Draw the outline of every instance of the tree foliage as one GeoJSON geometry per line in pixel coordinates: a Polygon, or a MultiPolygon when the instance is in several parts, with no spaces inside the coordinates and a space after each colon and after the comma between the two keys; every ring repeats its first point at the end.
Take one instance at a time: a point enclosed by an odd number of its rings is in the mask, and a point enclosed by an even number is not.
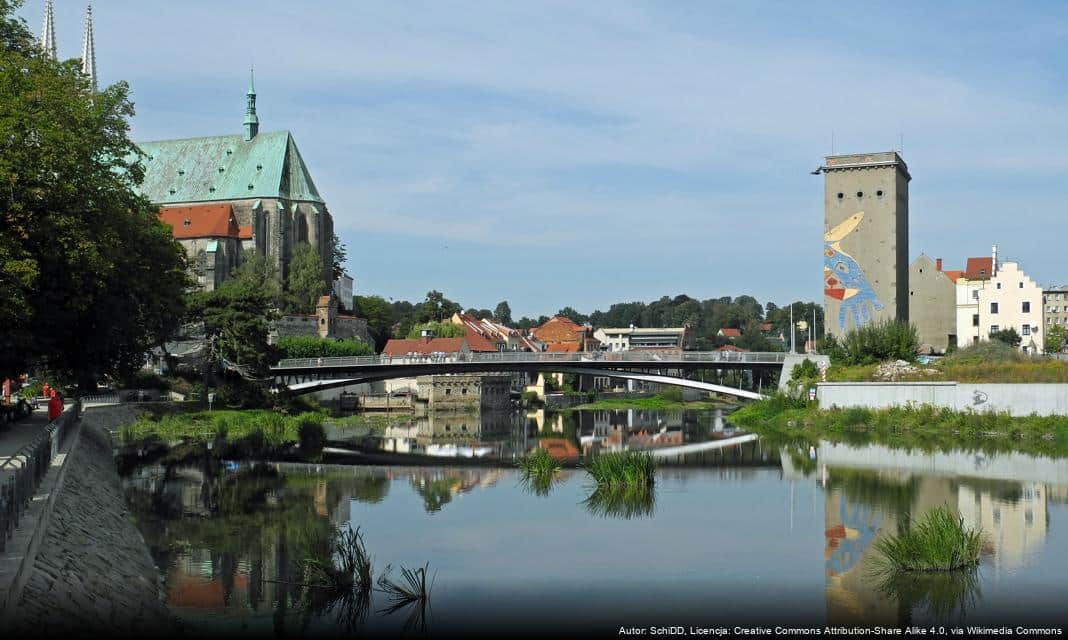
{"type": "Polygon", "coordinates": [[[901,360],[912,361],[919,346],[919,339],[915,325],[894,320],[881,320],[848,331],[840,340],[829,334],[824,341],[824,349],[834,362],[849,365],[871,364],[888,360],[901,360]]]}
{"type": "Polygon", "coordinates": [[[1018,347],[1023,339],[1021,337],[1014,328],[1010,327],[1008,328],[991,332],[989,336],[991,340],[997,340],[1014,347],[1018,347]]]}
{"type": "Polygon", "coordinates": [[[286,291],[286,310],[290,312],[307,314],[315,311],[318,299],[326,291],[326,284],[323,279],[324,269],[322,258],[313,246],[306,244],[299,244],[293,249],[289,266],[286,291]]]}
{"type": "Polygon", "coordinates": [[[283,358],[349,357],[370,355],[374,354],[374,347],[358,339],[338,340],[313,336],[289,336],[278,339],[275,345],[283,358]]]}
{"type": "Polygon", "coordinates": [[[466,334],[466,330],[463,326],[447,322],[432,322],[413,325],[405,337],[409,339],[415,339],[421,337],[421,330],[428,329],[432,331],[434,337],[441,338],[453,338],[464,337],[466,334]]]}
{"type": "Polygon", "coordinates": [[[492,315],[494,320],[499,323],[510,326],[513,323],[510,306],[506,300],[497,304],[492,315]]]}
{"type": "Polygon", "coordinates": [[[394,322],[392,310],[390,303],[380,296],[357,296],[353,296],[353,309],[355,314],[367,320],[369,332],[374,341],[376,349],[380,352],[391,335],[394,322]]]}
{"type": "Polygon", "coordinates": [[[1044,350],[1048,353],[1059,353],[1063,351],[1068,338],[1068,326],[1057,324],[1047,326],[1044,336],[1044,350]]]}
{"type": "Polygon", "coordinates": [[[18,2],[0,1],[0,185],[0,326],[0,375],[10,375],[34,366],[90,385],[97,374],[127,375],[141,364],[145,352],[173,332],[184,313],[185,256],[149,201],[134,191],[144,176],[138,149],[128,137],[133,108],[126,83],[117,83],[94,94],[76,61],[55,62],[39,54],[25,25],[14,17],[18,2]]]}

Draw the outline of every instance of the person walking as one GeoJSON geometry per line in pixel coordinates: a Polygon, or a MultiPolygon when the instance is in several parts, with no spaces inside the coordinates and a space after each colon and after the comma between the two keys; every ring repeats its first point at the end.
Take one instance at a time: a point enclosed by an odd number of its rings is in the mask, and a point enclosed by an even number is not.
{"type": "Polygon", "coordinates": [[[60,417],[63,410],[63,405],[61,396],[53,389],[51,392],[51,396],[48,403],[48,419],[50,422],[60,417]]]}

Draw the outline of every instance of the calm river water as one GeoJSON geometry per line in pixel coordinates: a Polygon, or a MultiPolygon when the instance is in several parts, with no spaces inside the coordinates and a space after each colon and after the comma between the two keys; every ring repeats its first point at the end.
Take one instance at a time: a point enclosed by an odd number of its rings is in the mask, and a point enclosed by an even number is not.
{"type": "Polygon", "coordinates": [[[486,447],[502,459],[549,439],[553,451],[592,451],[626,447],[656,450],[662,464],[653,493],[639,499],[597,495],[582,469],[566,469],[546,492],[529,489],[513,469],[443,460],[440,466],[346,466],[217,464],[179,468],[141,467],[125,480],[128,499],[165,580],[167,602],[195,635],[200,633],[311,634],[356,630],[371,633],[535,632],[582,628],[600,635],[617,635],[620,627],[759,624],[864,625],[1036,625],[1065,619],[1062,602],[1068,578],[1068,460],[953,452],[930,454],[879,447],[823,444],[811,449],[774,445],[737,433],[715,412],[645,412],[613,416],[571,415],[561,422],[513,420],[496,441],[471,424],[467,437],[408,433],[406,447],[424,455],[431,444],[449,445],[441,455],[486,447]],[[948,506],[987,535],[987,544],[978,571],[902,582],[876,572],[872,543],[939,504],[948,506]],[[434,581],[427,607],[412,604],[391,611],[386,593],[373,590],[368,600],[331,601],[302,587],[304,559],[329,557],[328,540],[334,526],[360,527],[376,574],[426,566],[434,581]]]}

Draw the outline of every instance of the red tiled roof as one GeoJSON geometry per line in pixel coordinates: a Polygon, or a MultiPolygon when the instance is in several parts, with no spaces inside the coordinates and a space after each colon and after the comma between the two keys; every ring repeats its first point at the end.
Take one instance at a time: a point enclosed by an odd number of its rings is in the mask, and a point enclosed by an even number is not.
{"type": "Polygon", "coordinates": [[[542,325],[532,330],[533,337],[544,343],[567,342],[575,342],[579,341],[585,332],[585,328],[575,323],[566,317],[557,315],[552,318],[542,325]]]}
{"type": "Polygon", "coordinates": [[[466,344],[466,338],[434,338],[429,340],[421,339],[392,339],[387,342],[382,352],[385,355],[396,357],[413,353],[424,355],[435,353],[443,353],[452,354],[461,352],[466,344]]]}
{"type": "Polygon", "coordinates": [[[252,227],[251,225],[245,225],[243,226],[239,226],[239,238],[243,240],[253,238],[252,227]]]}
{"type": "Polygon", "coordinates": [[[741,333],[739,329],[727,327],[728,328],[723,328],[719,331],[719,335],[730,338],[736,338],[741,337],[741,333]]]}
{"type": "Polygon", "coordinates": [[[955,283],[965,272],[962,270],[950,270],[946,271],[941,271],[950,281],[955,283]]]}
{"type": "Polygon", "coordinates": [[[716,351],[720,351],[741,352],[747,352],[748,350],[738,347],[734,345],[725,345],[713,350],[716,351]]]}
{"type": "Polygon", "coordinates": [[[983,257],[981,258],[968,258],[965,271],[964,277],[970,280],[985,280],[990,279],[992,270],[992,257],[983,257]]]}
{"type": "Polygon", "coordinates": [[[574,353],[579,352],[581,348],[581,344],[577,342],[560,342],[556,343],[552,343],[547,345],[546,351],[552,353],[574,353]]]}
{"type": "Polygon", "coordinates": [[[161,220],[172,228],[172,233],[175,239],[222,237],[239,237],[240,229],[235,218],[230,204],[207,204],[181,207],[168,207],[160,209],[159,216],[161,220]]]}
{"type": "Polygon", "coordinates": [[[763,332],[767,332],[772,330],[772,323],[770,322],[765,322],[760,325],[760,330],[763,332]]]}

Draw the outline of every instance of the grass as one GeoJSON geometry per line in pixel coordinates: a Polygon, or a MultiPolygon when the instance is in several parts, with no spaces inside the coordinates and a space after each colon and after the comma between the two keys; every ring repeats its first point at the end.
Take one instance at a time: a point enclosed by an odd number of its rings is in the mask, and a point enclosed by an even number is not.
{"type": "Polygon", "coordinates": [[[143,414],[134,423],[123,428],[120,433],[121,442],[128,444],[154,437],[167,441],[185,441],[206,442],[219,439],[231,442],[249,438],[262,439],[264,443],[274,446],[298,441],[301,427],[315,424],[322,425],[326,416],[321,412],[306,412],[295,415],[286,415],[270,410],[216,410],[184,413],[170,413],[161,415],[143,414]]]}
{"type": "Polygon", "coordinates": [[[1007,413],[959,411],[927,405],[896,407],[881,409],[849,408],[821,409],[815,406],[788,402],[774,398],[749,403],[731,414],[729,420],[739,427],[762,435],[815,444],[821,439],[858,444],[873,442],[892,447],[916,448],[926,451],[970,450],[991,453],[1013,451],[1039,456],[1068,457],[1068,420],[1058,416],[1011,416],[1007,413]]]}
{"type": "Polygon", "coordinates": [[[592,514],[607,518],[612,517],[627,519],[651,517],[655,509],[655,488],[649,485],[621,485],[599,486],[582,502],[587,510],[592,514]]]}
{"type": "Polygon", "coordinates": [[[637,409],[659,410],[672,409],[697,409],[716,408],[724,406],[725,402],[717,400],[685,401],[666,398],[662,395],[656,395],[651,397],[643,398],[604,399],[572,407],[564,411],[587,410],[614,410],[637,409]]]}
{"type": "Polygon", "coordinates": [[[548,495],[556,474],[561,468],[560,464],[549,454],[548,450],[541,448],[537,448],[529,454],[516,461],[520,471],[523,484],[537,495],[548,495]]]}
{"type": "Polygon", "coordinates": [[[370,589],[373,583],[372,576],[373,572],[372,561],[365,547],[359,526],[355,529],[348,527],[336,531],[332,541],[332,562],[313,559],[306,560],[306,564],[311,574],[311,582],[317,586],[322,586],[338,590],[361,589],[370,589]]]}
{"type": "Polygon", "coordinates": [[[585,470],[591,475],[598,487],[625,486],[649,486],[653,484],[655,475],[656,467],[655,461],[650,453],[627,450],[627,451],[607,453],[594,456],[584,463],[585,470]]]}
{"type": "Polygon", "coordinates": [[[946,507],[938,507],[927,512],[921,520],[910,524],[905,532],[899,535],[890,535],[877,541],[873,547],[881,554],[885,568],[894,571],[921,572],[938,572],[953,571],[977,565],[982,546],[983,536],[980,530],[967,528],[962,517],[956,516],[946,507]]]}
{"type": "Polygon", "coordinates": [[[432,583],[428,586],[427,577],[429,562],[422,567],[415,569],[401,568],[401,576],[399,580],[394,580],[389,577],[390,569],[388,565],[378,581],[379,589],[384,592],[391,601],[390,610],[416,602],[426,602],[432,587],[432,583]]]}
{"type": "MultiPolygon", "coordinates": [[[[1010,346],[996,340],[987,340],[969,346],[928,365],[917,365],[920,370],[933,370],[933,373],[920,372],[899,376],[900,381],[954,381],[972,383],[1068,383],[1068,362],[1040,356],[1031,357],[1010,346]]],[[[834,365],[828,371],[828,381],[874,381],[877,364],[850,366],[834,365]]]]}

